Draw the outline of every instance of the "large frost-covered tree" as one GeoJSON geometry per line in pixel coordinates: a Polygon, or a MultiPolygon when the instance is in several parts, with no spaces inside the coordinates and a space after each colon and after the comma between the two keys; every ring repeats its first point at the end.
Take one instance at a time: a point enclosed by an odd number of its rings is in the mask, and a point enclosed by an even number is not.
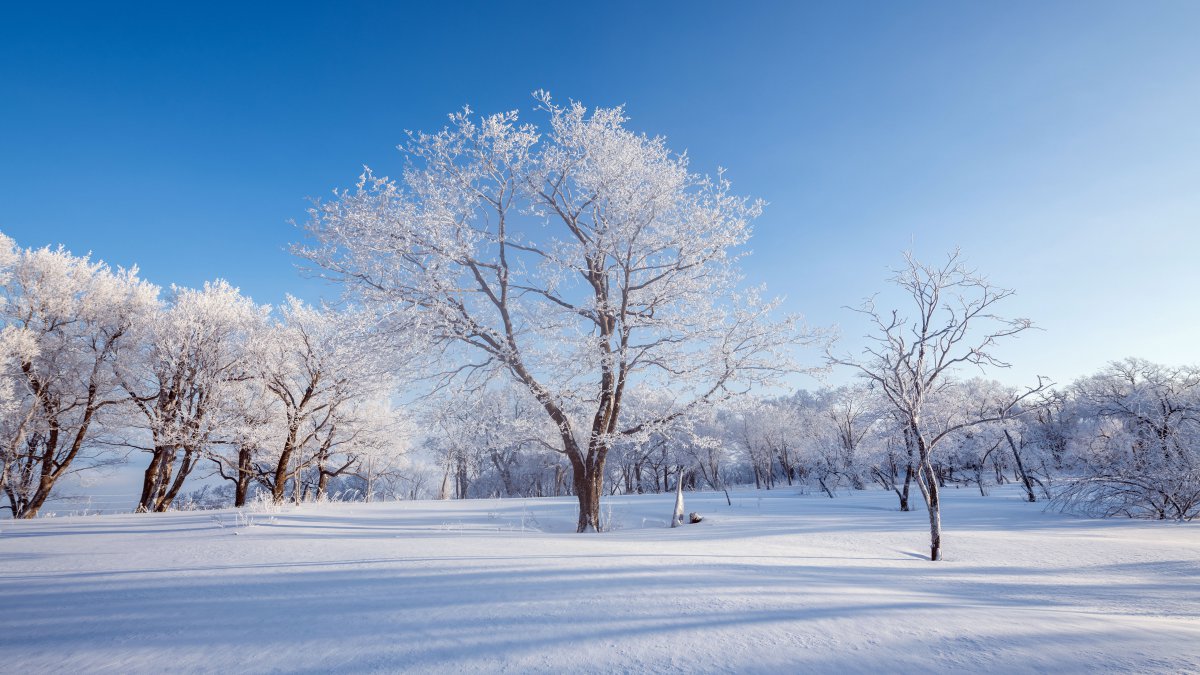
{"type": "Polygon", "coordinates": [[[578,531],[600,529],[600,502],[608,450],[619,440],[758,383],[772,380],[788,363],[785,347],[798,341],[796,325],[770,319],[772,304],[760,302],[753,292],[739,292],[738,249],[746,241],[761,204],[733,194],[723,174],[712,180],[691,172],[686,156],[671,153],[663,139],[630,132],[623,108],[586,109],[579,104],[560,105],[539,92],[539,111],[548,121],[544,130],[519,121],[515,111],[476,118],[467,110],[451,116],[449,125],[438,133],[412,133],[404,151],[410,163],[399,181],[364,172],[357,186],[314,208],[307,228],[316,243],[300,251],[346,287],[367,309],[418,328],[453,359],[460,374],[501,370],[531,394],[555,428],[559,449],[570,462],[579,508],[578,531]],[[626,389],[636,382],[670,391],[676,404],[662,418],[626,425],[622,414],[626,389]]]}

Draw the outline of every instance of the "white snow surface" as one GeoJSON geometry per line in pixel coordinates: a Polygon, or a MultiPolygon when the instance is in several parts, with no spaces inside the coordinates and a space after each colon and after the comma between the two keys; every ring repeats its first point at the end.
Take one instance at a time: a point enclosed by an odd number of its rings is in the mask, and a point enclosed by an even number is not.
{"type": "Polygon", "coordinates": [[[1200,532],[1196,525],[1073,518],[1022,502],[1016,490],[996,489],[990,497],[952,488],[944,491],[944,562],[927,561],[927,520],[916,494],[917,512],[897,512],[894,496],[877,490],[829,498],[792,489],[734,492],[732,508],[719,493],[687,493],[687,508],[704,514],[703,523],[668,529],[673,494],[613,497],[603,500],[614,527],[603,534],[574,534],[575,502],[569,498],[314,505],[241,515],[234,511],[92,516],[0,522],[0,670],[7,673],[274,672],[872,672],[1200,672],[1200,532]]]}

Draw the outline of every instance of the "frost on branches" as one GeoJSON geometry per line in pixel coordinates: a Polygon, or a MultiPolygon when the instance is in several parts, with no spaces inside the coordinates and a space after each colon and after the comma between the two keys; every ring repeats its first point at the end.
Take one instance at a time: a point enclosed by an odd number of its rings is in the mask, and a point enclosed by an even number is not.
{"type": "Polygon", "coordinates": [[[172,287],[167,306],[150,314],[141,326],[136,357],[116,369],[120,384],[139,414],[131,420],[134,426],[141,427],[148,446],[140,448],[150,454],[137,511],[164,512],[171,506],[191,472],[212,450],[225,419],[221,413],[233,386],[249,378],[245,343],[254,325],[265,320],[265,312],[223,280],[205,285],[201,290],[172,287]]]}
{"type": "Polygon", "coordinates": [[[390,361],[379,356],[384,346],[370,330],[374,320],[362,314],[308,306],[290,297],[276,320],[257,333],[251,351],[254,397],[260,407],[250,409],[269,432],[265,444],[249,463],[256,480],[266,488],[275,504],[283,501],[290,483],[293,502],[302,502],[310,491],[315,499],[325,498],[329,480],[346,474],[363,458],[376,456],[399,420],[387,400],[394,383],[390,361]]]}
{"type": "Polygon", "coordinates": [[[7,409],[0,421],[0,482],[13,518],[35,518],[59,480],[74,470],[114,460],[95,443],[104,430],[112,431],[119,420],[119,410],[127,403],[113,370],[133,356],[136,326],[156,308],[158,288],[138,278],[137,270],[110,269],[107,265],[72,255],[63,249],[16,249],[11,239],[0,235],[0,311],[4,324],[0,334],[1,404],[7,409]]]}
{"type": "Polygon", "coordinates": [[[411,133],[403,150],[410,164],[398,181],[365,171],[357,186],[314,208],[307,228],[316,243],[300,252],[346,286],[348,293],[368,308],[426,336],[447,353],[456,375],[469,381],[500,370],[529,392],[555,429],[557,450],[568,458],[579,506],[578,531],[598,530],[606,457],[615,443],[752,386],[772,382],[791,365],[787,348],[806,339],[793,320],[772,320],[773,305],[739,289],[738,253],[762,204],[734,195],[722,174],[714,180],[691,172],[686,157],[671,153],[663,139],[631,132],[622,107],[588,110],[578,103],[561,106],[540,92],[536,95],[545,129],[519,121],[515,111],[474,118],[468,110],[450,116],[450,125],[436,133],[411,133]],[[673,406],[659,418],[627,424],[622,413],[626,390],[635,384],[671,392],[673,406]]]}
{"type": "Polygon", "coordinates": [[[1147,517],[1157,519],[1190,520],[1200,515],[1200,367],[1170,368],[1138,359],[1129,359],[1111,364],[1105,371],[1076,383],[1072,391],[1078,430],[1067,444],[1067,462],[1078,475],[1057,497],[1059,507],[1098,516],[1147,517]]]}
{"type": "Polygon", "coordinates": [[[995,396],[964,398],[948,403],[956,371],[962,367],[1007,367],[993,352],[998,341],[1017,335],[1033,326],[1028,319],[1006,319],[993,314],[994,306],[1014,293],[995,286],[963,265],[956,250],[940,266],[924,264],[906,254],[906,265],[895,272],[892,282],[900,289],[912,314],[878,308],[872,297],[858,311],[872,323],[871,341],[859,356],[828,356],[830,364],[853,367],[884,398],[902,433],[908,457],[915,460],[914,476],[927,507],[931,532],[930,560],[941,560],[941,523],[939,489],[941,479],[935,468],[934,451],[945,440],[964,430],[1009,418],[1018,411],[1020,403],[1049,386],[1040,379],[1037,385],[1022,393],[996,392],[995,396]]]}

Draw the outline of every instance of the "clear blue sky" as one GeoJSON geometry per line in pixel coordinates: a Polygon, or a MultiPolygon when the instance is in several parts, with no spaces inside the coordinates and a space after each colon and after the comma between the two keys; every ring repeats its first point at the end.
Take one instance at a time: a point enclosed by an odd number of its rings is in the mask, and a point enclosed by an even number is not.
{"type": "Polygon", "coordinates": [[[146,3],[8,3],[0,21],[0,228],[24,245],[63,244],[117,264],[137,263],[155,283],[194,285],[223,276],[259,301],[276,303],[289,291],[311,298],[322,289],[299,276],[285,247],[298,236],[288,220],[303,220],[306,199],[352,183],[363,164],[394,174],[404,128],[434,128],[463,103],[485,112],[530,107],[529,93],[538,87],[594,105],[627,104],[634,128],[666,135],[675,149],[688,149],[698,171],[727,166],[738,190],[771,202],[758,225],[748,272],[818,324],[840,323],[851,338],[863,327],[841,308],[878,289],[903,248],[933,258],[956,245],[996,282],[1019,290],[1006,309],[1046,328],[1003,351],[1017,366],[1002,378],[1016,383],[1042,372],[1063,382],[1128,354],[1174,363],[1200,361],[1200,233],[1200,2],[877,2],[866,3],[430,3],[424,8],[393,3],[146,3]]]}

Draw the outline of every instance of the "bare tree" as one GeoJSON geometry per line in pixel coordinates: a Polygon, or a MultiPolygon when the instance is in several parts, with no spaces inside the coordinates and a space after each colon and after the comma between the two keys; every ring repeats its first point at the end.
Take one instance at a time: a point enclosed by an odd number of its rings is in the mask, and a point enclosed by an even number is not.
{"type": "Polygon", "coordinates": [[[935,398],[944,394],[956,369],[963,366],[986,367],[1009,367],[994,354],[996,343],[1033,327],[1029,319],[1007,319],[993,314],[994,306],[1012,295],[1014,291],[996,287],[963,264],[958,251],[952,252],[941,266],[925,265],[906,252],[904,266],[890,279],[910,301],[915,314],[911,318],[896,310],[880,310],[873,297],[855,310],[868,318],[874,328],[860,357],[827,355],[831,364],[852,367],[884,396],[893,412],[902,423],[917,460],[916,481],[926,504],[930,523],[930,560],[941,560],[941,530],[939,481],[933,465],[933,452],[940,442],[959,430],[1009,417],[1019,402],[1048,386],[1040,377],[1037,386],[1005,400],[976,401],[976,405],[945,408],[943,415],[934,415],[931,406],[935,398]]]}

